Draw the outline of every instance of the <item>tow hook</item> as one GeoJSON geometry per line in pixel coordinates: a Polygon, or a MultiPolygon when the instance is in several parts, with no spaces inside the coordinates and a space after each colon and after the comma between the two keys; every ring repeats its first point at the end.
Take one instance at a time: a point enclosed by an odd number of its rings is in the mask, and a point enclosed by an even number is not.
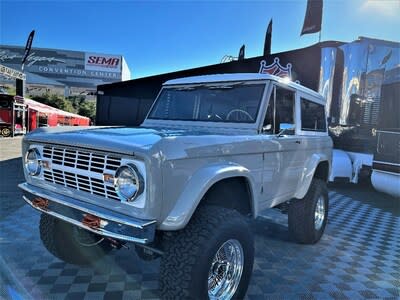
{"type": "MultiPolygon", "coordinates": [[[[83,214],[82,224],[93,229],[98,229],[102,227],[102,219],[96,216],[89,214],[83,214]]],[[[111,246],[116,249],[119,249],[123,247],[127,249],[129,249],[129,247],[124,243],[109,237],[105,237],[110,243],[111,246]]]]}
{"type": "Polygon", "coordinates": [[[46,211],[48,210],[48,206],[49,202],[48,200],[40,197],[38,197],[32,200],[32,205],[38,208],[46,211]]]}
{"type": "Polygon", "coordinates": [[[82,221],[81,221],[83,225],[87,226],[94,229],[100,228],[101,220],[99,217],[89,214],[84,214],[83,217],[82,221]]]}

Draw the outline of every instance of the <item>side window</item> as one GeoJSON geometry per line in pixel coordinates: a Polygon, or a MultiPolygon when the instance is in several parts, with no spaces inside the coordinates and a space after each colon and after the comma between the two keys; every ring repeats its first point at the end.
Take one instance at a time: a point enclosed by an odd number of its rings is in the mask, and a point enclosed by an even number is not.
{"type": "Polygon", "coordinates": [[[301,129],[305,131],[310,131],[325,132],[326,130],[325,109],[323,105],[301,98],[301,129]]]}
{"type": "Polygon", "coordinates": [[[271,134],[275,133],[274,126],[274,110],[275,94],[275,90],[274,90],[271,95],[267,109],[267,111],[264,119],[263,126],[262,131],[263,129],[263,133],[270,134],[271,134]]]}
{"type": "Polygon", "coordinates": [[[295,92],[279,87],[275,86],[271,94],[265,118],[263,124],[263,132],[268,134],[278,134],[281,130],[285,129],[285,134],[294,134],[295,120],[294,112],[295,98],[295,92]]]}
{"type": "Polygon", "coordinates": [[[294,109],[295,105],[295,92],[280,87],[276,87],[276,97],[275,106],[276,104],[275,122],[278,132],[286,128],[285,134],[295,134],[295,113],[294,109]]]}

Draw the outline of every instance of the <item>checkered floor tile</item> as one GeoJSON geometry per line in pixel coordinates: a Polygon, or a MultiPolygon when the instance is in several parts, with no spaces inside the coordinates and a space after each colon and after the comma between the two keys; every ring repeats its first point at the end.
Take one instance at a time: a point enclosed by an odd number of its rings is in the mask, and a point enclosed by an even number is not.
{"type": "MultiPolygon", "coordinates": [[[[247,299],[400,299],[400,218],[390,213],[334,192],[330,192],[330,211],[329,222],[325,234],[319,243],[311,246],[295,244],[288,239],[287,217],[277,212],[271,211],[252,222],[256,245],[256,254],[254,268],[250,286],[247,295],[247,299]]],[[[93,266],[84,268],[64,263],[50,255],[41,244],[38,232],[39,215],[31,207],[25,206],[0,221],[0,297],[7,299],[159,299],[158,281],[159,260],[148,262],[141,261],[133,250],[124,249],[116,251],[93,266]]]]}

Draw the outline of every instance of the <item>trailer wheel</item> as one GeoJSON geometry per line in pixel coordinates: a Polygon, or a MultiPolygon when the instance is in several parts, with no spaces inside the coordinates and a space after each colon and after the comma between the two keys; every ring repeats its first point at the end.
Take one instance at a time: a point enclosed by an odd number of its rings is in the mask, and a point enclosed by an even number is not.
{"type": "Polygon", "coordinates": [[[11,130],[7,127],[3,127],[1,130],[1,135],[4,137],[9,137],[11,134],[11,130]]]}

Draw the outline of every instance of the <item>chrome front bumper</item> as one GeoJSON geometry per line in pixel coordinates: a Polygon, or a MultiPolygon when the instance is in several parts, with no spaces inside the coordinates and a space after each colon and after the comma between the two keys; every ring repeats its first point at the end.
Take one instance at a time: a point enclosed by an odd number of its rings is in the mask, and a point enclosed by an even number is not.
{"type": "Polygon", "coordinates": [[[147,244],[153,241],[155,233],[156,224],[156,220],[142,220],[134,218],[111,211],[104,208],[80,201],[67,196],[62,195],[36,187],[27,183],[23,183],[18,185],[23,191],[23,199],[34,208],[42,212],[97,234],[114,239],[141,244],[147,244]]]}

